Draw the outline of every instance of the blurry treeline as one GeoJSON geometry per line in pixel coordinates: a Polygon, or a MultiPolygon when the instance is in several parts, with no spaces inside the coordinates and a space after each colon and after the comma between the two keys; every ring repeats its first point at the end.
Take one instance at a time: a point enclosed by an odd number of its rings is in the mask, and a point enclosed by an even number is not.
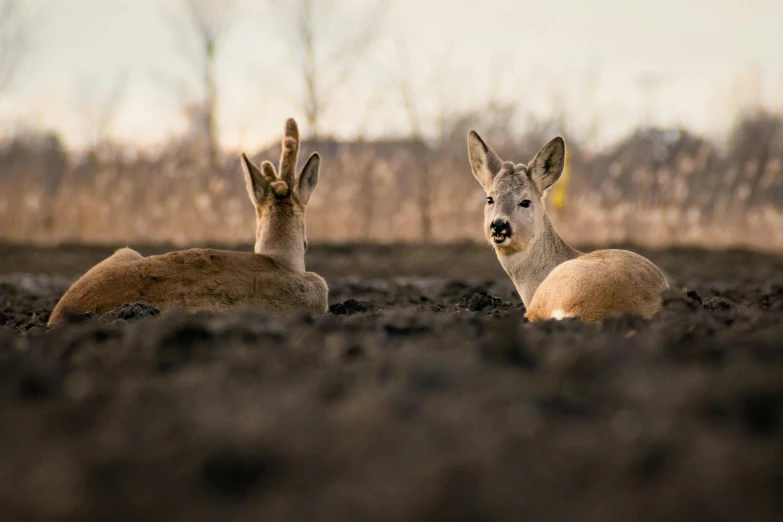
{"type": "MultiPolygon", "coordinates": [[[[720,146],[680,129],[641,128],[612,146],[596,152],[583,149],[577,140],[567,136],[568,165],[563,205],[549,205],[549,212],[564,237],[580,245],[630,241],[651,245],[694,244],[713,246],[742,246],[783,251],[783,116],[759,111],[746,114],[734,127],[726,144],[720,146]]],[[[8,139],[0,147],[0,237],[7,240],[45,242],[144,242],[173,241],[184,245],[212,242],[251,242],[254,236],[254,212],[245,192],[237,153],[218,153],[216,158],[204,154],[199,141],[182,139],[154,152],[134,151],[108,146],[77,156],[68,153],[57,136],[27,134],[8,139]]],[[[503,107],[453,119],[437,143],[414,139],[340,142],[328,139],[304,140],[300,158],[317,149],[323,160],[318,188],[308,208],[308,236],[311,241],[426,241],[482,240],[483,193],[472,175],[467,159],[466,134],[473,127],[505,158],[525,162],[554,135],[553,124],[542,124],[521,135],[511,134],[503,107]]],[[[254,160],[278,160],[280,149],[277,143],[255,153],[254,160]]]]}
{"type": "MultiPolygon", "coordinates": [[[[301,160],[316,149],[323,157],[319,185],[307,209],[309,241],[451,241],[467,239],[482,241],[483,193],[471,173],[467,158],[466,134],[475,128],[506,160],[527,161],[557,133],[567,140],[567,172],[550,197],[550,215],[563,236],[577,245],[637,242],[649,245],[697,244],[720,247],[740,246],[783,251],[783,115],[754,102],[742,109],[725,143],[712,142],[681,128],[656,128],[649,120],[614,145],[596,148],[591,137],[601,122],[590,110],[597,86],[595,74],[573,72],[572,90],[580,93],[572,107],[556,84],[546,90],[553,99],[542,115],[520,105],[518,97],[493,94],[465,108],[449,102],[465,83],[464,75],[448,78],[448,55],[427,58],[432,77],[415,73],[412,60],[427,54],[417,41],[415,49],[398,39],[390,53],[370,52],[384,28],[385,0],[256,0],[279,27],[279,34],[269,36],[285,46],[291,73],[281,89],[297,93],[296,113],[304,137],[301,160]],[[329,137],[329,121],[372,118],[372,106],[348,110],[338,100],[343,87],[360,67],[382,83],[382,93],[397,100],[394,111],[406,122],[408,131],[396,139],[338,141],[329,137]]],[[[181,0],[163,3],[167,23],[181,53],[182,70],[172,67],[177,98],[186,122],[184,131],[153,151],[112,140],[112,131],[131,73],[121,70],[106,93],[92,91],[88,79],[73,103],[83,122],[85,146],[76,151],[60,136],[26,127],[0,138],[0,239],[33,242],[174,242],[180,244],[252,242],[256,217],[247,196],[238,161],[240,151],[220,146],[218,116],[222,94],[217,67],[223,47],[237,20],[235,8],[239,0],[181,0]]],[[[22,0],[0,0],[0,97],[24,61],[34,62],[29,53],[37,24],[22,0]]],[[[279,158],[279,141],[249,152],[256,161],[279,158]]],[[[491,69],[509,73],[500,53],[491,69]]],[[[742,88],[757,99],[758,81],[742,88]]]]}

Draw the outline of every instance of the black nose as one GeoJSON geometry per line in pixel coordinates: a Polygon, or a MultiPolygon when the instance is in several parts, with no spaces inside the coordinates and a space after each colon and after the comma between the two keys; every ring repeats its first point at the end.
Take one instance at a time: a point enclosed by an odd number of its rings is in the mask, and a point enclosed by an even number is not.
{"type": "Polygon", "coordinates": [[[490,231],[494,234],[501,234],[510,235],[511,231],[511,227],[509,222],[504,220],[493,220],[490,225],[490,231]]]}

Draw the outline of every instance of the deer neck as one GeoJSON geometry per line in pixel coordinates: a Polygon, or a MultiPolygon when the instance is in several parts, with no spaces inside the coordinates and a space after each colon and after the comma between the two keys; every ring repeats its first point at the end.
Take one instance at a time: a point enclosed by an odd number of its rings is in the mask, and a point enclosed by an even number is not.
{"type": "Polygon", "coordinates": [[[509,255],[505,255],[496,250],[500,262],[506,272],[512,280],[524,304],[528,307],[537,288],[554,268],[565,261],[578,257],[583,254],[569,246],[557,233],[546,215],[544,215],[542,228],[526,250],[509,255]]]}
{"type": "Polygon", "coordinates": [[[280,213],[273,210],[267,218],[259,220],[255,246],[255,253],[264,255],[275,260],[279,265],[294,271],[305,272],[305,255],[303,227],[294,220],[284,216],[280,213]]]}

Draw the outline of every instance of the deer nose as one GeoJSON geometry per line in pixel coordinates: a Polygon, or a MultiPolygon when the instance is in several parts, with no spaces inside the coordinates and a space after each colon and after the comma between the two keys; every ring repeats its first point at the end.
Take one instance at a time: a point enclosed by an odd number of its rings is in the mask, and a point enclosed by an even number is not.
{"type": "Polygon", "coordinates": [[[509,222],[505,220],[501,219],[496,219],[491,222],[490,226],[490,230],[492,234],[503,234],[507,236],[511,235],[511,227],[509,222]]]}

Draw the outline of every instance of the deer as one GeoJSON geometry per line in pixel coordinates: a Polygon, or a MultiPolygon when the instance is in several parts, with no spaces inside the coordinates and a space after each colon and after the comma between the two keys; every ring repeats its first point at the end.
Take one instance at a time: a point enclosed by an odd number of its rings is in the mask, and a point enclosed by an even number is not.
{"type": "Polygon", "coordinates": [[[142,302],[154,305],[162,312],[172,308],[181,308],[188,312],[221,311],[240,306],[254,307],[276,316],[296,311],[320,314],[328,311],[328,285],[322,277],[305,269],[305,255],[307,248],[305,210],[318,181],[321,159],[316,151],[311,154],[297,176],[296,171],[299,153],[299,130],[295,120],[290,118],[286,121],[278,172],[270,161],[263,161],[258,168],[242,153],[240,158],[248,195],[255,208],[256,226],[254,252],[249,252],[196,248],[145,257],[133,249],[121,248],[93,267],[72,284],[56,305],[48,322],[49,327],[63,322],[69,313],[104,314],[127,303],[142,302]]]}
{"type": "Polygon", "coordinates": [[[646,258],[629,250],[607,249],[584,253],[573,248],[560,237],[547,216],[545,198],[547,192],[559,179],[564,169],[566,149],[562,136],[555,137],[540,149],[528,164],[503,161],[474,129],[468,133],[468,157],[473,175],[485,191],[486,199],[483,228],[485,237],[494,250],[503,269],[511,279],[525,306],[525,318],[530,322],[553,319],[576,318],[586,323],[597,323],[609,317],[630,314],[650,320],[661,310],[663,292],[670,287],[661,269],[646,258]]]}

